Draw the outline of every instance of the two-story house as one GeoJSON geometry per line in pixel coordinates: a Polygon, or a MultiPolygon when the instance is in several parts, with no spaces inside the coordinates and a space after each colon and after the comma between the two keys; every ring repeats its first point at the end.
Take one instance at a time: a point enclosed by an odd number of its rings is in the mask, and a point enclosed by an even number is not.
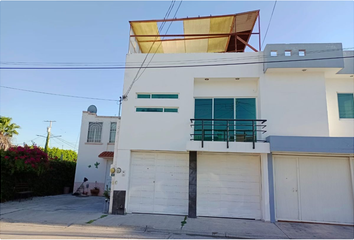
{"type": "Polygon", "coordinates": [[[85,177],[89,180],[84,184],[85,190],[90,196],[90,190],[96,187],[100,189],[99,195],[103,194],[104,190],[111,188],[111,178],[110,169],[113,162],[114,150],[117,134],[119,131],[120,117],[108,116],[97,116],[97,108],[92,104],[87,111],[83,111],[82,116],[79,144],[74,186],[74,192],[79,188],[85,177]]]}
{"type": "Polygon", "coordinates": [[[297,44],[269,44],[260,52],[248,42],[258,18],[259,11],[231,15],[176,19],[170,21],[183,21],[184,33],[164,35],[158,33],[158,24],[164,20],[131,21],[130,47],[126,59],[126,66],[139,66],[146,59],[141,77],[136,81],[139,68],[126,68],[125,73],[121,125],[119,133],[119,141],[116,147],[113,166],[118,170],[112,179],[111,210],[112,214],[141,213],[174,214],[178,215],[259,219],[272,222],[280,220],[353,224],[354,202],[354,111],[353,52],[343,51],[341,43],[297,44]],[[255,52],[245,52],[247,46],[255,52]]]}

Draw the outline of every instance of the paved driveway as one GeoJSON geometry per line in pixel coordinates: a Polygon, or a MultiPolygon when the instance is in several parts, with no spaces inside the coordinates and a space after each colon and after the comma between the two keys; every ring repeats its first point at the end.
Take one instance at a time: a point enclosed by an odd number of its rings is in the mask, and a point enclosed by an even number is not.
{"type": "MultiPolygon", "coordinates": [[[[112,235],[121,238],[132,236],[136,238],[210,238],[214,237],[245,238],[340,238],[354,239],[354,227],[350,226],[328,225],[322,224],[289,223],[281,222],[274,224],[266,222],[250,220],[215,218],[205,218],[201,217],[194,219],[187,219],[187,223],[181,230],[181,223],[183,216],[160,215],[144,214],[112,215],[107,215],[103,213],[105,201],[104,197],[77,197],[70,195],[57,195],[59,196],[38,197],[31,200],[19,202],[9,202],[0,204],[1,210],[0,216],[1,230],[1,235],[6,236],[11,232],[13,228],[17,228],[18,224],[22,224],[21,230],[25,231],[26,227],[33,230],[31,224],[39,224],[42,232],[45,227],[49,233],[53,227],[61,229],[66,233],[71,230],[73,233],[67,237],[76,237],[79,235],[74,235],[75,229],[81,229],[79,233],[92,231],[94,228],[96,233],[103,229],[100,237],[104,237],[104,234],[113,231],[129,232],[130,235],[112,235]]],[[[27,234],[24,233],[21,238],[27,234]]]]}

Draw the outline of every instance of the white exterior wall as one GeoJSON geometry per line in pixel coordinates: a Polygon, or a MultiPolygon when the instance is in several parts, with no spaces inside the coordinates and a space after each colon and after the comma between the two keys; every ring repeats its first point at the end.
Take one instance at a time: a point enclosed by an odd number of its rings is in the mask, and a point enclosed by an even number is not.
{"type": "Polygon", "coordinates": [[[82,117],[80,136],[78,154],[75,177],[74,188],[74,193],[82,182],[85,176],[88,180],[84,185],[89,184],[89,189],[94,189],[96,180],[97,182],[96,186],[100,188],[100,195],[102,195],[105,188],[106,174],[107,168],[107,164],[112,164],[112,159],[108,159],[99,158],[98,155],[104,151],[114,151],[114,143],[109,143],[110,127],[110,122],[117,122],[117,131],[116,135],[118,135],[118,131],[120,122],[118,117],[114,117],[98,116],[95,114],[84,111],[82,117]],[[103,122],[102,132],[101,137],[101,143],[88,143],[87,140],[89,122],[103,122]],[[100,164],[97,169],[94,165],[95,162],[99,162],[100,164]],[[87,167],[91,164],[91,168],[87,167]]]}
{"type": "Polygon", "coordinates": [[[261,114],[260,118],[267,120],[267,130],[269,135],[294,136],[329,136],[328,120],[326,98],[326,90],[324,73],[318,72],[312,72],[304,73],[300,71],[299,72],[269,73],[262,75],[260,81],[260,89],[261,95],[260,102],[261,114]]]}
{"type": "Polygon", "coordinates": [[[340,93],[354,93],[354,82],[353,77],[347,77],[345,78],[332,78],[326,79],[326,92],[328,112],[329,130],[329,136],[334,137],[354,137],[354,119],[339,119],[338,99],[337,94],[340,93]]]}
{"type": "MultiPolygon", "coordinates": [[[[129,94],[128,99],[123,101],[121,129],[119,133],[120,140],[115,149],[114,166],[122,168],[122,174],[115,174],[112,190],[126,190],[129,197],[129,176],[131,165],[131,151],[157,151],[164,152],[168,151],[181,152],[194,151],[227,152],[256,154],[261,154],[262,214],[262,219],[270,220],[269,204],[268,171],[267,167],[268,161],[266,154],[270,152],[268,143],[257,143],[254,151],[249,143],[230,143],[230,148],[226,150],[226,144],[221,142],[205,142],[204,148],[200,149],[200,142],[190,142],[190,133],[194,132],[190,125],[190,119],[194,118],[194,98],[243,97],[252,97],[256,98],[257,119],[266,119],[267,131],[261,138],[262,139],[270,135],[293,136],[320,136],[324,137],[333,136],[333,129],[338,129],[332,119],[333,115],[338,113],[338,109],[332,109],[328,107],[333,105],[333,98],[328,97],[332,90],[328,91],[331,82],[325,78],[326,69],[315,69],[305,72],[300,69],[294,70],[282,69],[282,71],[269,71],[263,73],[263,64],[214,67],[147,69],[137,82],[133,86],[129,94]],[[137,93],[179,94],[179,99],[137,99],[137,93]],[[178,107],[178,113],[158,112],[136,112],[136,107],[178,107]],[[204,81],[207,77],[210,81],[204,81]],[[237,82],[236,78],[241,78],[237,82]]],[[[223,62],[223,58],[236,58],[231,62],[262,61],[262,53],[201,53],[199,54],[156,54],[150,66],[163,64],[170,65],[172,61],[178,61],[177,65],[188,64],[189,60],[203,60],[206,64],[223,62]],[[209,62],[212,58],[215,62],[209,62]]],[[[125,73],[124,88],[125,93],[136,75],[137,69],[126,69],[125,73]]],[[[128,54],[126,62],[140,62],[145,58],[145,54],[128,54]]],[[[339,130],[335,130],[339,136],[343,136],[339,130]]],[[[339,129],[345,129],[344,125],[339,129]]],[[[149,62],[150,57],[145,61],[149,62]]]]}

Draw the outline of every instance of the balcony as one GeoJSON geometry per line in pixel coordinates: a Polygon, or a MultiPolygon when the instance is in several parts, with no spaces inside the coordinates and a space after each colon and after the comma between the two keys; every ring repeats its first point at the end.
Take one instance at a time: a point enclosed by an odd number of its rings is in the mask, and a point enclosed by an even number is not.
{"type": "Polygon", "coordinates": [[[262,152],[269,152],[269,144],[261,136],[268,131],[266,131],[266,120],[262,119],[191,119],[191,125],[193,133],[190,134],[190,142],[186,149],[191,151],[199,149],[204,151],[206,144],[208,149],[213,149],[209,151],[216,151],[222,147],[225,151],[234,152],[255,152],[256,145],[259,146],[264,146],[259,149],[262,152]],[[196,142],[200,142],[199,147],[196,146],[196,142]],[[230,145],[232,149],[229,150],[230,145]]]}

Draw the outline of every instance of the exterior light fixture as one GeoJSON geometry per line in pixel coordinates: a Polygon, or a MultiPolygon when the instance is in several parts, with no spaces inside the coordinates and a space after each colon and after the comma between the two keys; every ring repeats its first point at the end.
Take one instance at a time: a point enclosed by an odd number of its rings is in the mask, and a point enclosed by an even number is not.
{"type": "Polygon", "coordinates": [[[307,69],[302,69],[303,72],[307,71],[307,69]]]}
{"type": "Polygon", "coordinates": [[[205,78],[206,81],[210,80],[208,79],[210,78],[205,78]]]}

